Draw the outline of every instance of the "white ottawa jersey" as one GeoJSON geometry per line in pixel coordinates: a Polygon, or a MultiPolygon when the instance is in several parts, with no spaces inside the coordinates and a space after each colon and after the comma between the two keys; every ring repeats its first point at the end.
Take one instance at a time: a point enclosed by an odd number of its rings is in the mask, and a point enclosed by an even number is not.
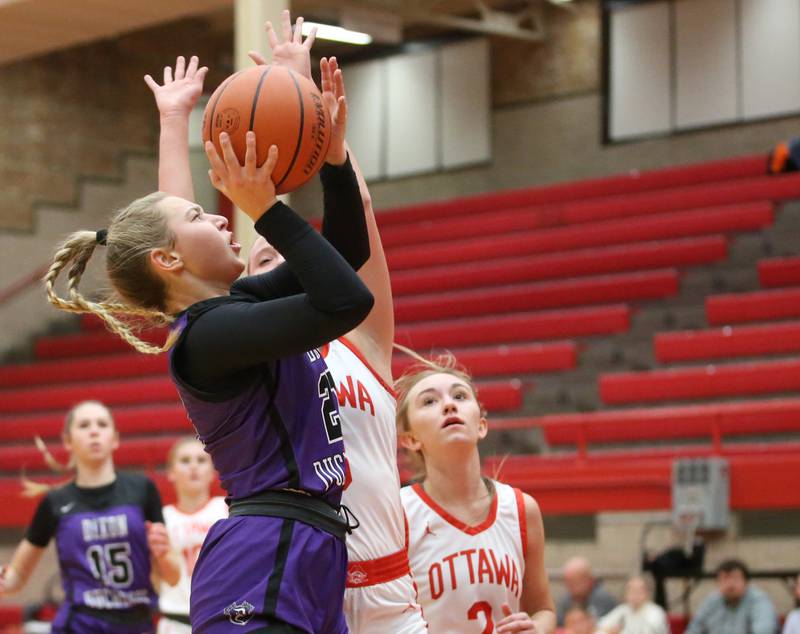
{"type": "Polygon", "coordinates": [[[507,485],[493,481],[496,493],[486,520],[477,526],[468,526],[452,516],[431,499],[419,484],[403,487],[401,494],[409,525],[409,556],[412,573],[419,592],[418,598],[431,631],[440,634],[489,634],[495,631],[494,624],[503,618],[502,605],[507,602],[514,612],[518,611],[525,566],[527,531],[522,492],[507,485]]]}
{"type": "Polygon", "coordinates": [[[223,497],[212,497],[204,507],[191,514],[182,513],[173,505],[168,505],[163,508],[165,523],[172,547],[180,554],[181,576],[179,583],[172,587],[162,581],[159,598],[159,606],[162,613],[184,615],[189,615],[189,604],[191,576],[203,542],[210,528],[219,520],[228,517],[228,508],[223,497]]]}
{"type": "Polygon", "coordinates": [[[347,537],[348,558],[351,562],[378,559],[405,549],[405,531],[403,510],[400,498],[400,484],[397,462],[396,403],[393,390],[380,379],[349,340],[341,337],[322,348],[322,354],[334,379],[339,405],[345,449],[352,479],[343,492],[342,503],[352,511],[361,525],[347,537]]]}

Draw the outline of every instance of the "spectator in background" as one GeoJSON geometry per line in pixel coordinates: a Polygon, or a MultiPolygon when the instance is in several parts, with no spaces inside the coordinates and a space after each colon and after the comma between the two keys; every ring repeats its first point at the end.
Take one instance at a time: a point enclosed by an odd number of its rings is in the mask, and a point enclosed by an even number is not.
{"type": "Polygon", "coordinates": [[[597,630],[595,619],[586,608],[579,606],[574,606],[567,609],[564,619],[564,628],[556,633],[558,634],[602,634],[597,630]]]}
{"type": "Polygon", "coordinates": [[[777,629],[776,612],[770,600],[766,594],[749,583],[749,570],[742,561],[731,559],[721,563],[717,569],[716,580],[718,590],[706,598],[690,623],[685,634],[774,634],[777,629]]]}
{"type": "Polygon", "coordinates": [[[594,578],[589,560],[582,557],[574,557],[567,561],[563,570],[563,581],[567,592],[558,602],[557,611],[558,625],[565,625],[565,615],[571,607],[582,607],[595,619],[603,616],[612,610],[617,604],[617,600],[603,588],[600,581],[594,578]]]}
{"type": "Polygon", "coordinates": [[[619,605],[599,621],[598,629],[605,634],[669,634],[670,629],[665,611],[659,606],[651,601],[651,594],[646,579],[640,575],[629,578],[625,588],[625,603],[619,605]]]}
{"type": "Polygon", "coordinates": [[[794,138],[778,143],[769,154],[768,161],[767,170],[769,174],[778,174],[798,171],[800,168],[800,138],[794,138]]]}
{"type": "Polygon", "coordinates": [[[781,634],[800,634],[800,576],[799,574],[795,582],[795,592],[796,604],[798,607],[788,614],[781,634]]]}

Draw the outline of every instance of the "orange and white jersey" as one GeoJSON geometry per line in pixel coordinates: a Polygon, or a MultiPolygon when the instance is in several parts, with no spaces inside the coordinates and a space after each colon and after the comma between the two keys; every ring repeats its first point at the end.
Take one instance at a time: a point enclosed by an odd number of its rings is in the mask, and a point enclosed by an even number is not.
{"type": "Polygon", "coordinates": [[[159,607],[161,612],[167,614],[188,615],[190,594],[191,576],[203,542],[209,530],[218,520],[228,517],[228,508],[223,497],[212,497],[203,508],[191,514],[183,513],[175,505],[168,505],[163,508],[165,523],[172,547],[179,553],[181,565],[181,577],[178,584],[171,586],[162,582],[159,597],[159,607]]]}
{"type": "Polygon", "coordinates": [[[347,537],[348,558],[352,562],[376,560],[405,550],[405,531],[403,510],[400,498],[400,484],[397,462],[396,403],[393,389],[378,376],[354,345],[343,337],[323,347],[321,351],[334,380],[337,393],[345,448],[351,479],[343,492],[342,503],[352,511],[361,525],[347,537]]]}
{"type": "Polygon", "coordinates": [[[486,520],[479,525],[469,526],[455,518],[437,504],[419,484],[403,487],[401,494],[409,525],[409,557],[413,576],[418,589],[418,599],[431,631],[443,634],[489,634],[495,631],[494,624],[503,618],[502,605],[507,602],[514,612],[518,611],[525,568],[527,533],[523,496],[520,491],[494,480],[495,494],[486,520]]]}

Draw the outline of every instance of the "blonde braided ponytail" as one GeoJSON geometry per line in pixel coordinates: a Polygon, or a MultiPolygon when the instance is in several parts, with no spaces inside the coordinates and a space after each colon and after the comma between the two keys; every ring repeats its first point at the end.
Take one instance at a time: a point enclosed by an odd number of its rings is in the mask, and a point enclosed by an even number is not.
{"type": "Polygon", "coordinates": [[[105,237],[108,247],[106,267],[112,285],[124,302],[99,302],[88,300],[79,292],[78,287],[86,267],[98,244],[98,233],[93,231],[77,231],[70,235],[56,250],[52,263],[43,280],[49,302],[61,310],[76,313],[91,313],[102,319],[108,328],[140,352],[148,354],[159,354],[169,349],[177,338],[178,332],[171,332],[163,346],[156,346],[136,336],[131,324],[119,319],[118,314],[137,318],[137,328],[161,326],[171,323],[174,319],[165,313],[166,289],[162,280],[149,268],[148,255],[151,249],[168,244],[172,238],[158,204],[166,195],[159,191],[135,201],[116,214],[105,237]],[[55,282],[61,272],[68,267],[66,288],[69,299],[59,296],[55,289],[55,282]]]}

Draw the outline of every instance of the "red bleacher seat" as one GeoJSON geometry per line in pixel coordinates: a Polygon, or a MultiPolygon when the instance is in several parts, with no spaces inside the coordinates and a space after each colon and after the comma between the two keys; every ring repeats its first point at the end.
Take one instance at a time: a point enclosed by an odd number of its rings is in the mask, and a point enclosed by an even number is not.
{"type": "MultiPolygon", "coordinates": [[[[641,451],[609,452],[584,458],[573,455],[489,457],[484,461],[484,471],[533,495],[539,503],[544,513],[560,514],[619,511],[666,510],[671,508],[671,476],[672,462],[676,457],[711,455],[708,449],[688,447],[641,451]]],[[[731,468],[731,507],[735,510],[797,508],[800,504],[800,488],[785,486],[800,476],[800,448],[796,445],[749,445],[734,446],[722,454],[729,460],[731,468]]]]}
{"type": "MultiPolygon", "coordinates": [[[[517,345],[504,345],[487,348],[472,348],[452,351],[459,363],[467,367],[473,377],[508,374],[517,372],[524,373],[556,371],[574,368],[577,360],[577,345],[573,342],[540,343],[517,345]]],[[[396,354],[393,359],[392,370],[394,376],[398,376],[413,363],[414,359],[405,354],[396,354]]]]}
{"type": "MultiPolygon", "coordinates": [[[[36,357],[40,359],[51,359],[67,357],[77,357],[126,352],[130,352],[132,348],[129,344],[116,335],[103,330],[90,331],[69,335],[51,336],[38,338],[34,347],[36,357]]],[[[159,329],[138,333],[139,338],[155,345],[163,345],[166,338],[166,331],[159,329]]]]}
{"type": "MultiPolygon", "coordinates": [[[[120,381],[100,381],[88,384],[66,385],[4,390],[0,394],[0,414],[7,415],[0,418],[0,422],[10,414],[56,410],[66,410],[77,402],[89,398],[100,400],[113,408],[122,405],[132,405],[141,404],[145,398],[147,403],[174,403],[178,401],[177,393],[171,380],[167,376],[120,381]]],[[[477,384],[488,408],[498,411],[513,409],[521,404],[521,384],[517,379],[477,384]]]]}
{"type": "Polygon", "coordinates": [[[708,398],[791,392],[800,389],[800,359],[700,366],[641,372],[612,373],[601,375],[599,380],[600,396],[605,403],[612,404],[708,398]]]}
{"type": "Polygon", "coordinates": [[[773,320],[800,317],[800,287],[792,288],[732,294],[717,295],[706,298],[706,312],[709,323],[717,325],[755,321],[773,320]]]}
{"type": "Polygon", "coordinates": [[[794,353],[800,352],[800,322],[792,322],[753,326],[727,326],[720,329],[659,333],[655,336],[654,345],[657,359],[663,363],[678,361],[690,361],[748,356],[794,353]]]}
{"type": "Polygon", "coordinates": [[[758,272],[761,285],[767,287],[776,287],[800,285],[800,257],[783,257],[759,261],[758,266],[758,272]]]}
{"type": "Polygon", "coordinates": [[[28,388],[17,388],[0,391],[0,414],[54,410],[66,410],[77,402],[89,398],[100,400],[110,406],[141,404],[145,398],[148,403],[160,403],[174,402],[178,400],[176,389],[170,379],[166,376],[160,377],[129,379],[117,381],[99,381],[88,383],[57,385],[28,388]]]}
{"type": "Polygon", "coordinates": [[[622,175],[562,183],[547,186],[497,192],[466,197],[453,198],[442,202],[430,202],[383,210],[377,216],[380,226],[388,226],[428,219],[432,217],[452,217],[534,205],[561,203],[588,198],[629,194],[650,190],[693,185],[700,183],[745,178],[764,174],[766,158],[763,154],[642,172],[635,171],[622,175]]]}
{"type": "Polygon", "coordinates": [[[40,361],[36,363],[0,366],[0,386],[7,387],[90,381],[111,378],[126,378],[167,373],[167,355],[147,355],[132,352],[108,356],[71,358],[66,360],[40,361]]]}
{"type": "Polygon", "coordinates": [[[575,226],[560,227],[459,240],[446,240],[432,247],[429,243],[387,249],[387,261],[392,272],[430,266],[479,261],[488,259],[549,253],[651,240],[661,240],[759,229],[773,222],[773,208],[771,204],[757,202],[717,209],[682,211],[640,218],[633,222],[629,219],[598,222],[575,226]]]}
{"type": "Polygon", "coordinates": [[[398,323],[442,319],[455,315],[463,317],[503,313],[571,306],[581,306],[619,301],[663,298],[677,295],[680,277],[675,269],[636,273],[627,273],[498,287],[398,298],[395,302],[395,315],[398,323]]]}
{"type": "Polygon", "coordinates": [[[586,275],[595,275],[625,271],[639,271],[664,267],[706,264],[723,259],[727,254],[727,239],[721,235],[704,237],[636,243],[617,246],[578,250],[564,253],[558,253],[491,260],[478,259],[474,262],[401,271],[392,274],[392,289],[395,296],[443,291],[548,279],[558,279],[586,275]]]}
{"type": "MultiPolygon", "coordinates": [[[[800,431],[800,398],[785,399],[619,410],[604,410],[586,413],[555,414],[526,419],[515,419],[515,426],[523,426],[523,420],[530,427],[540,427],[551,446],[578,445],[582,443],[607,443],[672,440],[734,435],[747,435],[794,432],[800,431]]],[[[502,425],[502,421],[492,421],[492,427],[502,425]]]]}
{"type": "Polygon", "coordinates": [[[405,345],[422,350],[428,349],[434,346],[447,347],[501,343],[607,334],[627,331],[630,324],[630,308],[624,304],[586,308],[569,309],[443,321],[397,327],[396,340],[405,345]]]}

